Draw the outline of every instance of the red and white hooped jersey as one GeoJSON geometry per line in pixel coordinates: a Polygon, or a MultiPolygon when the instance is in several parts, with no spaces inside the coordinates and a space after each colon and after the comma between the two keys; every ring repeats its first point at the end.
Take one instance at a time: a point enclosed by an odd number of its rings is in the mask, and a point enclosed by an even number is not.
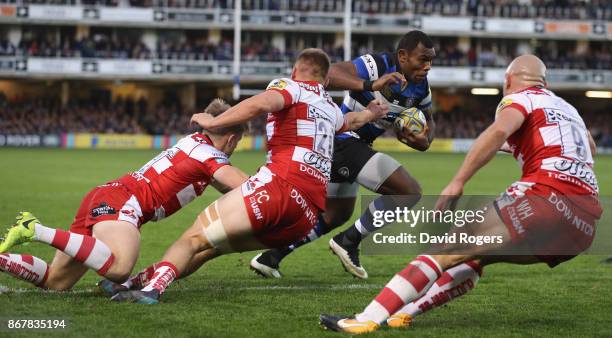
{"type": "Polygon", "coordinates": [[[124,185],[135,195],[139,203],[143,216],[143,222],[160,220],[174,213],[203,193],[205,189],[212,179],[214,172],[220,168],[230,163],[227,155],[214,147],[212,142],[206,135],[194,133],[179,140],[176,145],[163,151],[137,171],[127,174],[115,181],[124,185]]]}
{"type": "Polygon", "coordinates": [[[346,127],[343,115],[339,108],[331,99],[321,84],[313,81],[300,81],[283,78],[274,80],[268,85],[267,90],[275,90],[281,93],[286,101],[283,109],[268,115],[266,128],[267,138],[267,167],[276,175],[293,185],[321,210],[325,209],[326,189],[330,178],[333,150],[334,134],[345,131],[346,127]]]}
{"type": "Polygon", "coordinates": [[[596,177],[593,168],[594,162],[589,143],[589,133],[583,120],[575,108],[564,100],[548,90],[537,87],[532,87],[517,93],[505,96],[500,103],[496,113],[507,107],[516,108],[524,114],[525,120],[519,129],[507,139],[514,156],[522,166],[522,176],[521,181],[538,183],[550,186],[567,195],[582,195],[589,194],[597,196],[599,191],[596,177]]]}

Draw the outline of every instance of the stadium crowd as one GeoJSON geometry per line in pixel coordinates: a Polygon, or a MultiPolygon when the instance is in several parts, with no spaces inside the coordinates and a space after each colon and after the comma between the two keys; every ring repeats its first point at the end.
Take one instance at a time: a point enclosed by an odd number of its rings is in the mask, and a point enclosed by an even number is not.
{"type": "MultiPolygon", "coordinates": [[[[27,32],[16,47],[5,37],[0,39],[0,56],[19,55],[41,57],[72,57],[97,58],[146,59],[185,60],[211,60],[228,61],[233,59],[233,47],[231,39],[222,39],[218,44],[213,44],[205,37],[190,37],[186,36],[172,37],[159,37],[156,48],[152,50],[140,39],[130,35],[122,35],[118,37],[102,34],[98,34],[78,40],[65,37],[60,43],[43,35],[27,32]]],[[[520,54],[516,42],[480,40],[473,39],[468,50],[459,49],[456,41],[439,40],[435,65],[446,66],[496,67],[503,67],[516,56],[520,54]]],[[[569,46],[561,42],[548,41],[536,44],[533,51],[542,58],[550,68],[565,69],[612,69],[612,52],[608,44],[597,42],[591,42],[588,48],[579,50],[576,46],[569,46]]],[[[298,53],[294,50],[282,51],[262,38],[242,45],[242,60],[247,61],[278,62],[291,62],[298,53]]],[[[334,62],[343,60],[344,54],[343,47],[324,42],[321,48],[326,51],[334,62]]],[[[368,48],[363,44],[355,44],[352,55],[367,54],[368,48]]],[[[393,46],[386,46],[390,50],[393,46]]]]}
{"type": "MultiPolygon", "coordinates": [[[[167,100],[151,110],[144,99],[139,100],[119,99],[112,103],[89,101],[71,102],[63,108],[58,100],[48,99],[38,99],[12,103],[2,100],[0,106],[0,134],[46,134],[98,132],[102,133],[161,134],[167,135],[191,133],[193,129],[188,123],[193,112],[182,110],[179,104],[167,100]]],[[[435,113],[436,125],[436,138],[475,138],[493,121],[490,112],[478,112],[463,110],[457,106],[448,111],[439,111],[435,113]]],[[[612,147],[612,119],[609,111],[590,111],[583,114],[585,121],[598,145],[612,147]]],[[[263,135],[265,131],[265,116],[251,123],[250,131],[251,135],[263,135]]]]}
{"type": "MultiPolygon", "coordinates": [[[[432,0],[352,0],[353,12],[372,14],[404,14],[458,16],[502,17],[511,18],[532,18],[541,17],[563,19],[583,19],[610,20],[612,16],[612,4],[607,0],[432,0]]],[[[81,4],[120,7],[161,7],[203,9],[230,9],[234,7],[234,1],[230,0],[2,0],[0,3],[71,5],[81,4]]],[[[344,8],[344,0],[242,0],[243,10],[272,10],[308,12],[342,12],[344,8]]]]}

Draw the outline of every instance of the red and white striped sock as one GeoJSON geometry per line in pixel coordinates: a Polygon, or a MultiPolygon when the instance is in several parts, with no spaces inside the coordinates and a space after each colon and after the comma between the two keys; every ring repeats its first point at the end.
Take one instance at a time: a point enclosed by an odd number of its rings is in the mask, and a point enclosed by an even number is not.
{"type": "Polygon", "coordinates": [[[35,226],[35,233],[34,240],[46,243],[56,248],[71,257],[75,260],[96,271],[98,274],[103,276],[108,270],[114,261],[114,256],[106,244],[99,240],[91,236],[83,235],[74,233],[60,229],[50,228],[37,223],[35,226]]]}
{"type": "Polygon", "coordinates": [[[163,261],[158,264],[153,276],[150,281],[141,291],[148,291],[157,290],[161,295],[169,285],[177,278],[179,274],[177,268],[171,263],[167,261],[163,261]]]}
{"type": "Polygon", "coordinates": [[[464,295],[476,286],[482,274],[482,268],[476,261],[470,261],[454,267],[445,271],[442,275],[427,292],[424,296],[404,306],[396,313],[405,313],[414,317],[435,308],[447,303],[454,299],[464,295]]]}
{"type": "Polygon", "coordinates": [[[48,264],[44,261],[34,256],[19,254],[1,253],[0,256],[0,271],[7,273],[14,277],[31,283],[42,288],[48,276],[48,264]]]}
{"type": "Polygon", "coordinates": [[[149,266],[141,271],[137,274],[132,276],[124,283],[122,285],[128,288],[140,289],[146,286],[150,282],[153,277],[156,270],[159,266],[160,263],[156,263],[149,266]]]}
{"type": "Polygon", "coordinates": [[[383,323],[390,315],[394,313],[406,304],[417,299],[427,292],[432,285],[442,274],[442,270],[440,266],[431,256],[425,255],[421,255],[416,258],[404,269],[395,275],[386,285],[376,298],[367,306],[363,312],[356,315],[357,321],[367,321],[371,320],[379,324],[383,323]]]}

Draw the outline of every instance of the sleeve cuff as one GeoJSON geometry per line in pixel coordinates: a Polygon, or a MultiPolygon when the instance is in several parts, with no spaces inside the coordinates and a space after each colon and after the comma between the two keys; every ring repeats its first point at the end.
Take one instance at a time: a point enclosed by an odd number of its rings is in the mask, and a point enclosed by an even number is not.
{"type": "Polygon", "coordinates": [[[273,90],[278,92],[283,95],[284,101],[284,106],[286,107],[292,104],[293,103],[293,99],[290,93],[286,90],[282,89],[271,88],[267,90],[273,90]]]}
{"type": "Polygon", "coordinates": [[[342,124],[341,128],[336,131],[336,135],[343,133],[347,131],[348,131],[348,124],[346,120],[344,120],[343,125],[342,124]]]}
{"type": "Polygon", "coordinates": [[[526,118],[528,117],[528,113],[524,106],[520,105],[522,104],[515,103],[511,103],[511,104],[505,107],[504,108],[504,109],[509,107],[514,108],[520,111],[524,116],[526,118]]]}

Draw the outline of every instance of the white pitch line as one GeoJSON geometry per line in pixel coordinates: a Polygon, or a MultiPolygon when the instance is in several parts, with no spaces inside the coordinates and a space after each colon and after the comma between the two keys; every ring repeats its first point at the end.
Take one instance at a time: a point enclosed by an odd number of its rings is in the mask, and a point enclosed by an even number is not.
{"type": "MultiPolygon", "coordinates": [[[[357,289],[369,290],[374,289],[381,289],[383,285],[371,284],[334,284],[330,285],[323,285],[319,286],[313,285],[306,286],[302,285],[274,286],[270,286],[266,285],[262,286],[244,286],[240,287],[224,286],[216,286],[192,288],[179,288],[168,290],[172,292],[185,292],[219,290],[254,291],[260,290],[265,291],[277,291],[300,290],[334,290],[357,289]]],[[[28,294],[32,293],[51,294],[84,294],[97,293],[98,289],[92,288],[72,290],[73,291],[61,291],[45,290],[33,288],[22,288],[12,289],[0,284],[0,294],[8,293],[13,294],[28,294]]]]}

